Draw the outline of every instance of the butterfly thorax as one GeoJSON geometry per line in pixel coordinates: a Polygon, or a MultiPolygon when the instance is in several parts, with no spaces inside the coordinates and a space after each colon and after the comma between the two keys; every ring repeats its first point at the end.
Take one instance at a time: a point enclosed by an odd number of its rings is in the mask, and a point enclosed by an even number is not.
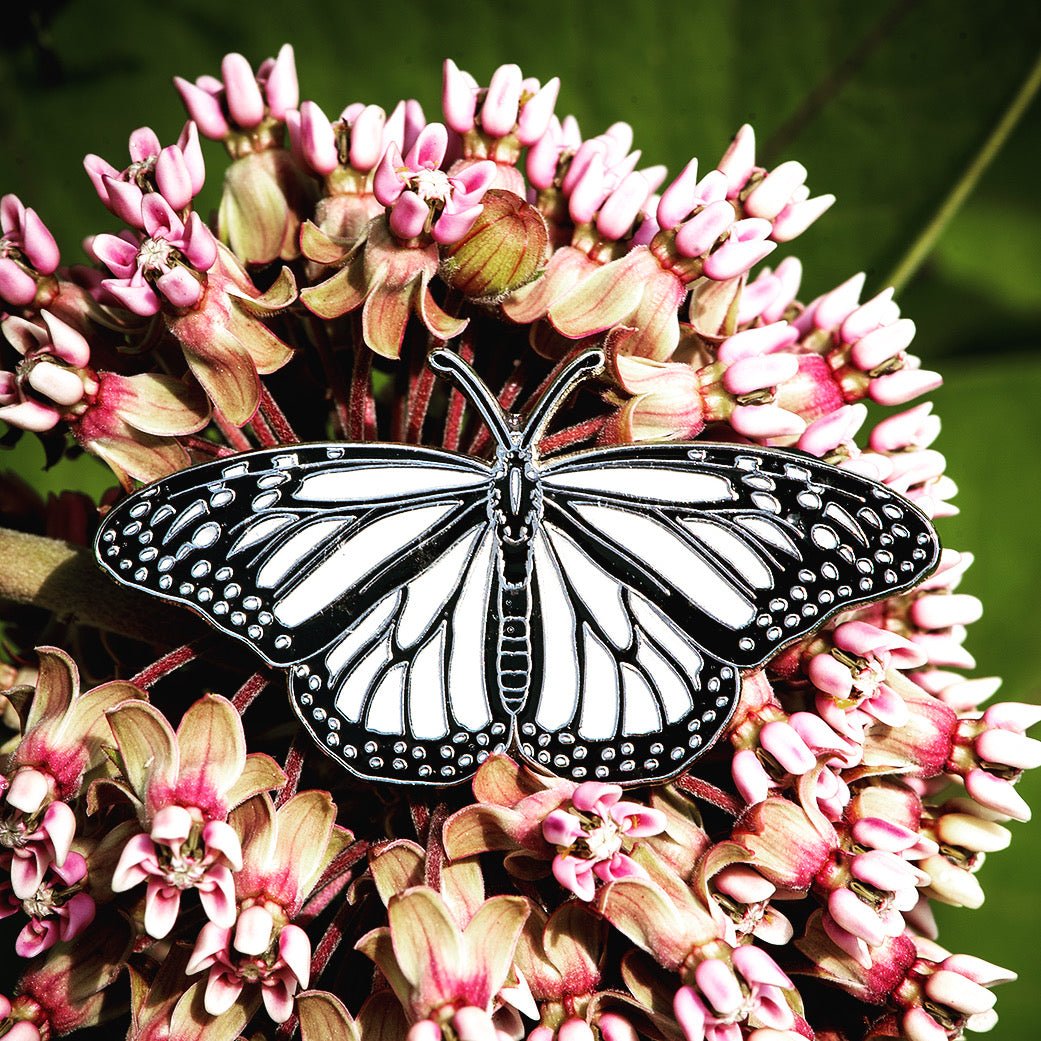
{"type": "Polygon", "coordinates": [[[499,449],[496,469],[489,501],[490,517],[503,548],[529,546],[542,516],[542,496],[539,477],[529,448],[512,447],[499,449]]]}

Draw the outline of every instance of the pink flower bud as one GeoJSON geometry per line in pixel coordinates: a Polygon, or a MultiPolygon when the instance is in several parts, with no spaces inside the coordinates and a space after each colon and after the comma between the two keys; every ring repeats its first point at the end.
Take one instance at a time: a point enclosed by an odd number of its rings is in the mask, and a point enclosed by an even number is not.
{"type": "Polygon", "coordinates": [[[795,414],[775,405],[762,404],[736,407],[731,414],[730,419],[731,426],[739,433],[746,437],[760,441],[778,438],[798,437],[805,429],[805,421],[795,414]]]}
{"type": "Polygon", "coordinates": [[[264,99],[250,64],[245,57],[237,53],[230,53],[223,58],[221,65],[221,71],[229,113],[236,124],[244,129],[251,129],[259,125],[264,116],[264,99]]]}
{"type": "Polygon", "coordinates": [[[224,114],[220,101],[215,95],[180,77],[174,77],[174,83],[191,118],[204,136],[214,140],[221,140],[230,133],[230,128],[224,114]]]}
{"type": "Polygon", "coordinates": [[[772,388],[796,375],[799,370],[798,359],[792,354],[775,353],[756,358],[746,358],[735,362],[728,367],[723,377],[723,386],[729,394],[739,397],[761,390],[772,388]]]}
{"type": "Polygon", "coordinates": [[[755,138],[753,128],[746,123],[738,131],[716,168],[726,176],[729,183],[728,199],[736,197],[747,182],[755,168],[755,138]]]}
{"type": "Polygon", "coordinates": [[[268,110],[272,117],[279,120],[284,120],[288,111],[296,109],[299,103],[299,88],[293,46],[287,43],[282,45],[276,58],[266,60],[258,70],[257,81],[263,88],[268,110]]]}
{"type": "Polygon", "coordinates": [[[696,257],[708,252],[723,234],[734,225],[734,214],[733,207],[725,201],[716,201],[704,207],[701,211],[681,225],[675,239],[676,248],[683,256],[696,257]]]}
{"type": "Polygon", "coordinates": [[[855,365],[865,372],[870,372],[891,359],[903,353],[912,341],[915,333],[915,324],[909,319],[900,319],[893,323],[876,329],[854,344],[851,350],[851,357],[855,365]]]}
{"type": "Polygon", "coordinates": [[[446,59],[443,68],[443,81],[442,106],[446,124],[458,133],[464,134],[473,129],[476,109],[478,84],[470,74],[459,69],[452,59],[446,59]]]}
{"type": "Polygon", "coordinates": [[[517,120],[521,93],[522,75],[520,68],[514,64],[507,64],[499,67],[493,74],[485,95],[480,114],[483,131],[496,138],[504,136],[512,130],[517,120]]]}
{"type": "Polygon", "coordinates": [[[788,203],[795,189],[803,184],[807,175],[806,169],[800,162],[788,161],[781,164],[766,175],[763,179],[752,191],[744,202],[745,211],[751,217],[759,217],[769,220],[776,218],[788,203]]]}
{"type": "Polygon", "coordinates": [[[873,379],[870,384],[869,395],[876,403],[884,405],[899,405],[907,403],[920,395],[936,389],[943,384],[942,376],[934,372],[917,369],[905,369],[873,379]]]}
{"type": "Polygon", "coordinates": [[[729,337],[720,344],[717,353],[718,359],[729,366],[743,359],[752,359],[784,350],[798,340],[798,331],[786,322],[779,321],[744,330],[729,337]]]}
{"type": "Polygon", "coordinates": [[[836,197],[831,193],[790,203],[774,219],[770,238],[779,243],[787,243],[800,235],[835,203],[836,197]]]}
{"type": "Polygon", "coordinates": [[[718,280],[726,280],[741,275],[767,256],[776,248],[776,243],[765,239],[770,231],[770,223],[756,218],[748,218],[732,224],[728,239],[706,258],[702,271],[707,277],[718,280]]]}

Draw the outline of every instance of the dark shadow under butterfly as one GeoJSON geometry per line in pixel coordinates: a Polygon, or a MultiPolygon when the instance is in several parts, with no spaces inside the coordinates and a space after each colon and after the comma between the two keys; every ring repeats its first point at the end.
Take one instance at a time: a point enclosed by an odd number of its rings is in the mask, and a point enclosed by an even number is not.
{"type": "Polygon", "coordinates": [[[525,421],[504,413],[477,375],[457,355],[441,350],[429,364],[455,381],[492,431],[498,447],[491,462],[437,449],[378,443],[307,444],[257,451],[192,467],[138,491],[108,513],[97,538],[97,558],[118,581],[190,607],[223,631],[244,640],[269,664],[288,668],[293,708],[319,744],[359,778],[448,785],[467,779],[489,753],[512,748],[527,760],[568,778],[637,783],[666,779],[683,770],[721,734],[738,703],[742,671],[752,670],[841,610],[910,588],[934,568],[940,549],[931,523],[913,504],[881,485],[795,452],[754,446],[701,443],[636,445],[583,451],[542,463],[534,446],[568,391],[604,364],[600,351],[585,352],[564,368],[525,421]]]}

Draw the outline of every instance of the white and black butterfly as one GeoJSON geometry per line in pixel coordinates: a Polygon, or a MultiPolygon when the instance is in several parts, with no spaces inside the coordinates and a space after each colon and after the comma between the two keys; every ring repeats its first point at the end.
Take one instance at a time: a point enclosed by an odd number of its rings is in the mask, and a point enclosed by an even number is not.
{"type": "Polygon", "coordinates": [[[738,702],[742,670],[754,669],[837,611],[909,588],[935,567],[940,547],[929,521],[914,505],[881,485],[794,452],[752,446],[704,443],[637,445],[584,451],[543,463],[534,449],[551,415],[571,388],[604,364],[601,351],[586,351],[564,369],[524,422],[504,412],[473,370],[443,349],[430,356],[434,370],[455,380],[496,437],[497,451],[490,462],[447,451],[395,444],[322,443],[256,451],[190,468],[132,494],[106,517],[97,540],[98,559],[119,581],[191,607],[220,629],[245,641],[268,663],[289,668],[292,703],[305,726],[326,750],[360,778],[445,785],[469,778],[489,753],[514,747],[524,758],[569,778],[635,783],[665,779],[681,771],[719,736],[738,702]]]}

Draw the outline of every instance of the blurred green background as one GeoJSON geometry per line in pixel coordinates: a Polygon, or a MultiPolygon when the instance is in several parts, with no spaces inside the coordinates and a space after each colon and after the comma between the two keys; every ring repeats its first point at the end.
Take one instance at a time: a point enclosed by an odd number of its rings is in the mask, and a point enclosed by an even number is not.
{"type": "MultiPolygon", "coordinates": [[[[391,106],[400,97],[419,97],[432,119],[439,109],[441,59],[449,55],[484,83],[497,64],[516,60],[527,74],[564,81],[557,112],[573,112],[588,135],[619,119],[633,123],[645,161],[677,169],[693,154],[712,167],[742,121],[755,124],[762,161],[797,158],[809,168],[811,189],[837,193],[838,204],[794,246],[805,265],[804,299],[864,269],[869,296],[899,276],[901,308],[918,323],[917,351],[947,379],[933,399],[945,425],[939,446],[959,487],[961,514],[940,524],[944,543],[977,555],[962,588],[983,598],[987,612],[968,639],[981,675],[1002,674],[1004,699],[1041,701],[1041,637],[1037,616],[1041,575],[1041,481],[1037,453],[1041,448],[1041,211],[1036,179],[1041,152],[1041,106],[1032,102],[977,185],[918,266],[914,248],[942,211],[963,192],[995,144],[994,133],[1039,72],[1041,5],[1013,2],[775,3],[732,0],[642,3],[450,3],[247,5],[216,0],[144,4],[51,1],[6,14],[0,45],[0,191],[13,191],[38,210],[62,244],[65,261],[81,259],[76,243],[91,232],[116,229],[82,173],[81,156],[93,151],[120,166],[131,129],[150,124],[164,142],[173,140],[185,119],[170,77],[216,72],[223,53],[238,49],[256,64],[286,40],[295,44],[302,91],[332,115],[355,99],[391,106]]],[[[981,878],[989,896],[983,910],[943,913],[941,941],[1018,970],[1022,979],[1000,992],[998,1039],[1021,1041],[1038,1037],[1041,826],[1016,824],[1014,845],[985,864],[981,878]]],[[[41,455],[28,439],[0,459],[43,490],[106,488],[109,477],[89,459],[43,471],[41,455]]],[[[1026,777],[1019,790],[1041,807],[1041,776],[1026,777]]],[[[208,143],[207,159],[220,169],[220,149],[208,143]]],[[[217,201],[212,185],[200,209],[217,201]]]]}

